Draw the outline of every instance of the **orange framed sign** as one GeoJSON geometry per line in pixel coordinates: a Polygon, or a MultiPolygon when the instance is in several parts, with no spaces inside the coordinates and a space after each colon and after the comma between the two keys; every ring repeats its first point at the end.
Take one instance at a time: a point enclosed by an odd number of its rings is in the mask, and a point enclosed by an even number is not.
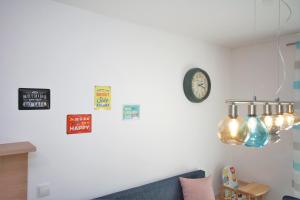
{"type": "Polygon", "coordinates": [[[90,114],[73,114],[71,115],[67,115],[67,134],[78,134],[87,133],[91,133],[92,129],[92,115],[90,114]]]}

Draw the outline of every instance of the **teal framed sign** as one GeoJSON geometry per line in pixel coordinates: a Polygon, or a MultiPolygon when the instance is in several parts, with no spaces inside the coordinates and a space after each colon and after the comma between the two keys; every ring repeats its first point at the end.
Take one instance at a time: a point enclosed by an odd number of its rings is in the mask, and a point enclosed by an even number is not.
{"type": "Polygon", "coordinates": [[[123,120],[130,120],[139,119],[140,117],[140,105],[123,105],[123,120]]]}

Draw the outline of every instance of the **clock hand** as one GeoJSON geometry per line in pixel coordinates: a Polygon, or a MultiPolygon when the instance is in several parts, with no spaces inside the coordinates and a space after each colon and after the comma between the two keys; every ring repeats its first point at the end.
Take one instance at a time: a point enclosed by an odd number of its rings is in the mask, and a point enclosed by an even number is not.
{"type": "Polygon", "coordinates": [[[200,84],[197,85],[205,89],[204,85],[203,87],[204,83],[200,84]]]}

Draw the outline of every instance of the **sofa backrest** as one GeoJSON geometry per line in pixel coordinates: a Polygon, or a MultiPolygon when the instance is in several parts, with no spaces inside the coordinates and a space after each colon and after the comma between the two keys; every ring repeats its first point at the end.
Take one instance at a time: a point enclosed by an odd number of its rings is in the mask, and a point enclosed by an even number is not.
{"type": "Polygon", "coordinates": [[[179,177],[192,178],[201,178],[205,177],[205,172],[201,170],[197,170],[199,171],[195,171],[187,173],[182,174],[172,177],[155,182],[144,185],[126,190],[108,195],[94,199],[97,200],[117,200],[115,199],[122,200],[183,200],[183,196],[181,186],[179,181],[179,177]]]}
{"type": "Polygon", "coordinates": [[[300,199],[299,199],[295,197],[289,196],[285,196],[281,199],[284,200],[300,200],[300,199]]]}

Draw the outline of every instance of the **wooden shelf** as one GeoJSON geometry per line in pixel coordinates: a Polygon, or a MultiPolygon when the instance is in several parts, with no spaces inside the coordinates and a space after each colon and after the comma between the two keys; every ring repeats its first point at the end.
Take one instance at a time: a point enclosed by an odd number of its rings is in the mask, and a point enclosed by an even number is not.
{"type": "Polygon", "coordinates": [[[29,142],[18,142],[16,143],[12,143],[0,144],[0,200],[27,200],[27,193],[28,171],[28,153],[36,151],[36,147],[29,142]]]}
{"type": "Polygon", "coordinates": [[[18,142],[16,143],[12,143],[0,144],[0,156],[4,156],[11,155],[21,154],[30,152],[34,152],[36,151],[36,147],[32,144],[29,142],[18,142]]]}

